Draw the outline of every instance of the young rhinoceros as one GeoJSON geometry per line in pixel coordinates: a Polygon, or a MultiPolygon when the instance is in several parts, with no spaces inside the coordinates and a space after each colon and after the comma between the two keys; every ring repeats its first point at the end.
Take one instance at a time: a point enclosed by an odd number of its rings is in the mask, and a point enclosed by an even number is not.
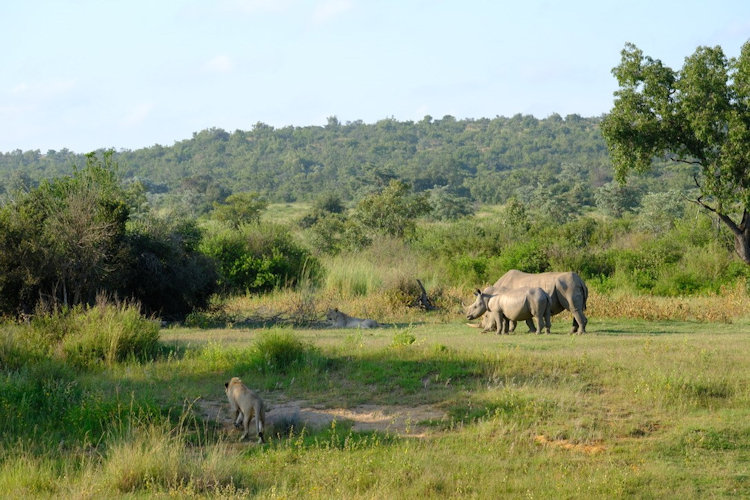
{"type": "Polygon", "coordinates": [[[508,321],[524,321],[528,319],[537,318],[537,334],[541,334],[543,325],[546,333],[550,333],[550,299],[548,295],[542,288],[534,288],[500,289],[495,288],[491,293],[484,293],[478,289],[475,292],[476,300],[467,310],[467,318],[471,320],[477,318],[488,311],[496,326],[496,334],[508,333],[508,321]]]}

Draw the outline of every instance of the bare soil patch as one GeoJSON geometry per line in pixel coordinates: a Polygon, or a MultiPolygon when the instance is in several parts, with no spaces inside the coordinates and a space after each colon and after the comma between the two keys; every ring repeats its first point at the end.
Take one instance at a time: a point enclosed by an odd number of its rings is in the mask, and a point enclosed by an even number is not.
{"type": "MultiPolygon", "coordinates": [[[[374,431],[387,432],[401,436],[416,437],[425,437],[432,428],[419,423],[429,420],[448,419],[445,412],[430,405],[408,406],[363,404],[352,408],[327,408],[322,405],[312,405],[304,400],[283,400],[275,402],[266,402],[266,426],[270,428],[270,433],[274,432],[273,428],[286,427],[289,422],[294,422],[296,426],[317,430],[330,426],[334,420],[351,422],[353,432],[374,431]]],[[[217,422],[227,429],[234,428],[227,402],[223,401],[200,399],[195,403],[198,414],[206,420],[217,422]]]]}

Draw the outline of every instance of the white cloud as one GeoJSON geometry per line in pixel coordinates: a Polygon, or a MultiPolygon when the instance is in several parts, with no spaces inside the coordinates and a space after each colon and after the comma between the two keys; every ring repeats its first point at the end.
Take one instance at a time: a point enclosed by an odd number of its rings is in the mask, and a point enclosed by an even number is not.
{"type": "Polygon", "coordinates": [[[231,71],[234,67],[234,63],[230,57],[225,55],[218,55],[207,62],[204,66],[204,70],[211,72],[224,73],[231,71]]]}
{"type": "Polygon", "coordinates": [[[351,0],[324,0],[315,7],[312,19],[314,23],[318,24],[326,22],[345,12],[349,11],[353,6],[351,0]]]}
{"type": "Polygon", "coordinates": [[[121,120],[121,124],[126,127],[133,127],[139,125],[145,121],[151,113],[155,106],[151,103],[139,103],[126,114],[121,120]]]}

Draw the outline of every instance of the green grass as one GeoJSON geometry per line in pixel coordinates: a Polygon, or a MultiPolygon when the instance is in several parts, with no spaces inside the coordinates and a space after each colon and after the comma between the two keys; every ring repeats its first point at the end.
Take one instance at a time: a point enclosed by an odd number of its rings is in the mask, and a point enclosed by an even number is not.
{"type": "Polygon", "coordinates": [[[592,319],[586,336],[568,336],[568,321],[553,321],[553,334],[544,336],[524,333],[500,337],[467,327],[463,322],[436,323],[415,314],[413,323],[372,330],[296,329],[215,329],[173,328],[161,331],[162,355],[151,361],[128,360],[111,364],[104,370],[77,372],[65,367],[38,369],[31,374],[4,372],[4,388],[26,387],[29,395],[34,393],[33,375],[61,382],[42,384],[40,389],[57,393],[45,411],[53,412],[57,430],[38,417],[35,429],[18,425],[2,435],[0,454],[0,489],[4,495],[40,497],[118,496],[367,498],[456,497],[610,498],[619,497],[693,498],[750,496],[750,374],[745,357],[750,350],[750,322],[713,323],[592,319]],[[193,403],[199,399],[224,403],[223,381],[237,374],[272,403],[297,398],[322,407],[351,408],[360,404],[434,406],[448,417],[419,423],[428,430],[422,438],[404,437],[388,432],[354,432],[345,422],[272,440],[266,447],[234,442],[237,436],[199,418],[193,403]],[[89,426],[87,434],[75,431],[79,425],[89,426]],[[106,423],[99,431],[90,421],[106,423]]]}
{"type": "Polygon", "coordinates": [[[296,202],[292,203],[277,203],[269,204],[268,208],[262,213],[262,220],[277,223],[291,223],[297,221],[310,212],[311,204],[302,202],[296,202]]]}

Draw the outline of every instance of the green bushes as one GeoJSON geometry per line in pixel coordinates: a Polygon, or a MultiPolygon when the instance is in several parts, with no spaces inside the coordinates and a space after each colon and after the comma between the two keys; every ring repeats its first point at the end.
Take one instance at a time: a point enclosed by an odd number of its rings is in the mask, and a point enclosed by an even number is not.
{"type": "Polygon", "coordinates": [[[266,292],[283,285],[295,285],[302,277],[316,281],[320,274],[320,264],[307,251],[294,242],[288,230],[282,226],[270,224],[245,225],[236,230],[221,228],[211,230],[204,238],[200,246],[201,252],[216,262],[219,275],[218,284],[222,291],[226,293],[266,292]]]}
{"type": "MultiPolygon", "coordinates": [[[[310,344],[303,341],[291,331],[282,329],[272,329],[261,333],[251,346],[240,348],[228,347],[212,342],[208,343],[198,350],[191,351],[187,354],[188,358],[197,360],[211,372],[224,372],[242,377],[246,374],[261,375],[292,375],[307,371],[315,373],[327,363],[318,350],[310,344]]],[[[269,376],[268,380],[272,388],[278,380],[269,376]]]]}
{"type": "Polygon", "coordinates": [[[127,242],[127,253],[124,259],[124,272],[119,290],[122,295],[136,298],[149,313],[154,313],[170,319],[181,319],[192,311],[206,306],[211,294],[215,291],[217,275],[214,264],[210,259],[197,250],[202,234],[195,221],[185,220],[170,220],[148,217],[128,223],[127,242]]]}

